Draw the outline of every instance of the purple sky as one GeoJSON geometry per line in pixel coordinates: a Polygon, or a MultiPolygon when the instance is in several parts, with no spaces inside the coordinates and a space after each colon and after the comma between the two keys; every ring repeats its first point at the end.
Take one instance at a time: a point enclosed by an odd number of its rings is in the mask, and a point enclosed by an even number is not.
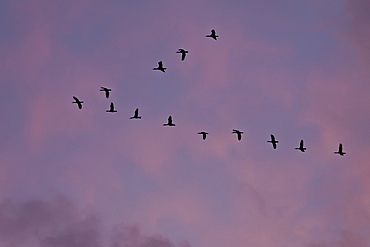
{"type": "Polygon", "coordinates": [[[0,246],[23,247],[295,247],[370,247],[370,69],[370,2],[366,0],[238,0],[189,0],[185,1],[169,0],[148,1],[140,0],[71,0],[57,1],[35,0],[0,0],[0,107],[1,117],[0,140],[0,246]],[[279,141],[276,151],[267,143],[272,133],[279,141]],[[102,85],[113,89],[109,100],[99,90],[102,85]],[[176,52],[180,47],[190,51],[184,62],[176,52]],[[151,70],[161,60],[167,69],[166,73],[151,70]],[[220,37],[217,41],[204,37],[214,28],[220,37]],[[306,154],[295,150],[301,139],[305,140],[306,154]],[[238,142],[231,129],[245,131],[242,140],[238,142]],[[162,127],[171,114],[177,127],[162,127]],[[75,95],[84,102],[82,111],[72,102],[75,95]],[[140,108],[141,120],[129,120],[136,108],[140,108]],[[334,155],[339,143],[343,143],[345,156],[334,155]],[[113,101],[118,112],[114,114],[105,113],[113,101]],[[210,132],[206,141],[202,141],[199,131],[210,132]]]}

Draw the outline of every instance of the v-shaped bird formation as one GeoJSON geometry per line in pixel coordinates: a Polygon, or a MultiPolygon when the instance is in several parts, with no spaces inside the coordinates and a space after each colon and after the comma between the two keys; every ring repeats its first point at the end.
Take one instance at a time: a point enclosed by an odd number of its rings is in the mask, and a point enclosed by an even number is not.
{"type": "MultiPolygon", "coordinates": [[[[277,145],[279,142],[272,133],[270,138],[267,142],[271,143],[273,149],[277,149],[277,145]]],[[[181,54],[181,61],[185,60],[186,56],[189,52],[185,49],[179,48],[177,52],[181,54]]],[[[79,99],[75,96],[73,96],[74,101],[71,103],[77,104],[78,109],[82,110],[82,105],[84,102],[79,99]]],[[[241,141],[243,132],[234,128],[231,133],[236,135],[238,141],[241,141]]],[[[151,70],[157,70],[165,73],[166,67],[164,67],[163,62],[159,61],[157,67],[151,70]]],[[[173,121],[171,114],[167,119],[167,123],[164,123],[163,126],[168,126],[172,127],[176,126],[173,121]]],[[[105,93],[105,98],[109,98],[112,89],[103,87],[99,90],[105,93]]],[[[304,140],[300,140],[299,147],[294,149],[304,152],[308,149],[304,145],[304,140]]],[[[343,146],[342,143],[339,143],[338,151],[333,153],[342,156],[346,154],[343,150],[343,146]]],[[[210,34],[205,36],[213,39],[217,41],[218,35],[216,35],[216,30],[212,29],[210,34]]],[[[114,102],[110,102],[109,109],[105,112],[112,113],[116,113],[117,111],[114,106],[114,102]]],[[[143,117],[139,115],[139,107],[134,112],[134,116],[130,117],[130,119],[140,119],[143,117]]],[[[202,131],[197,133],[197,134],[201,135],[203,140],[206,140],[208,134],[210,133],[202,131]]]]}

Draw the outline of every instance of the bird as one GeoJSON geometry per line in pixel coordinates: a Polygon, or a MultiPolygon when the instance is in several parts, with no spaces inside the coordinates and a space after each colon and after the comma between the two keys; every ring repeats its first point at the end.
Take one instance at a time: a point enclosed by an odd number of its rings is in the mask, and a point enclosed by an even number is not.
{"type": "Polygon", "coordinates": [[[280,141],[275,140],[274,134],[273,136],[272,134],[270,135],[271,139],[270,141],[266,141],[272,143],[273,147],[274,150],[275,148],[276,150],[277,146],[276,144],[280,141]]]}
{"type": "Polygon", "coordinates": [[[82,105],[83,101],[80,101],[77,97],[73,96],[73,99],[76,101],[71,103],[76,103],[77,104],[79,109],[82,109],[82,105]]]}
{"type": "Polygon", "coordinates": [[[216,38],[220,36],[216,35],[216,33],[214,29],[213,30],[212,28],[211,33],[210,35],[206,35],[206,37],[210,37],[214,39],[215,40],[216,40],[218,39],[216,38]]]}
{"type": "Polygon", "coordinates": [[[179,49],[176,53],[181,53],[182,55],[181,61],[182,60],[183,62],[186,56],[186,52],[187,53],[189,52],[183,49],[179,49]]]}
{"type": "Polygon", "coordinates": [[[106,98],[109,98],[109,94],[111,93],[108,93],[112,90],[110,89],[105,87],[101,87],[100,91],[104,91],[105,93],[106,98]]]}
{"type": "Polygon", "coordinates": [[[196,133],[198,134],[202,134],[203,141],[204,140],[205,140],[207,136],[207,134],[210,134],[208,133],[203,131],[201,132],[196,133]]]}
{"type": "Polygon", "coordinates": [[[304,141],[302,140],[301,139],[300,144],[298,148],[294,148],[296,149],[302,151],[300,152],[305,152],[306,149],[308,149],[304,147],[304,141]]]}
{"type": "Polygon", "coordinates": [[[339,144],[339,148],[338,152],[333,152],[336,154],[340,154],[338,155],[345,156],[343,155],[347,153],[343,152],[343,150],[342,143],[339,144]]]}
{"type": "Polygon", "coordinates": [[[159,61],[158,63],[158,67],[157,68],[153,68],[153,70],[159,70],[163,72],[166,72],[164,71],[168,68],[164,68],[163,65],[162,61],[159,61]]]}
{"type": "Polygon", "coordinates": [[[237,130],[236,131],[234,128],[232,133],[236,133],[237,135],[237,137],[240,142],[242,135],[244,132],[237,130]]]}
{"type": "Polygon", "coordinates": [[[141,115],[140,117],[138,113],[139,112],[139,108],[137,108],[134,113],[134,116],[130,117],[130,119],[141,119],[141,115]]]}
{"type": "Polygon", "coordinates": [[[173,124],[172,120],[172,116],[170,116],[168,117],[168,121],[165,125],[164,123],[163,126],[175,126],[175,124],[173,124]]]}
{"type": "Polygon", "coordinates": [[[112,101],[110,104],[110,109],[108,110],[106,110],[106,112],[110,112],[113,113],[118,112],[114,109],[114,105],[112,101]]]}

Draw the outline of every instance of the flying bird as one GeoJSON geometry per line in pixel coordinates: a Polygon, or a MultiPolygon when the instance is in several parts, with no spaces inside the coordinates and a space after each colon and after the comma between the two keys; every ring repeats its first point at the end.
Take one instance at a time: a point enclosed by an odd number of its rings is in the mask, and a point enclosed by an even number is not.
{"type": "Polygon", "coordinates": [[[232,133],[236,133],[237,135],[237,137],[240,142],[242,135],[244,132],[237,130],[236,131],[234,128],[232,133]]]}
{"type": "Polygon", "coordinates": [[[159,61],[158,63],[158,67],[157,68],[153,68],[153,70],[159,70],[163,72],[166,72],[164,71],[168,68],[164,68],[163,65],[162,61],[159,61]]]}
{"type": "Polygon", "coordinates": [[[207,136],[207,134],[210,134],[208,133],[203,131],[201,132],[196,133],[198,134],[202,134],[203,141],[204,140],[205,140],[207,136]]]}
{"type": "Polygon", "coordinates": [[[183,49],[179,49],[176,53],[181,53],[182,55],[181,61],[182,60],[183,62],[186,56],[186,52],[187,53],[189,52],[183,49]]]}
{"type": "Polygon", "coordinates": [[[77,104],[79,109],[82,109],[82,105],[83,101],[80,101],[77,97],[73,96],[73,99],[76,101],[71,103],[76,103],[77,104]]]}
{"type": "Polygon", "coordinates": [[[276,149],[277,147],[277,143],[280,141],[275,140],[274,134],[273,136],[272,134],[270,135],[271,139],[270,141],[266,141],[272,143],[273,147],[273,149],[276,149]]]}
{"type": "Polygon", "coordinates": [[[304,141],[302,140],[301,139],[300,144],[298,148],[294,148],[296,149],[302,151],[300,152],[305,152],[306,149],[308,149],[304,147],[304,141]]]}
{"type": "Polygon", "coordinates": [[[339,148],[338,152],[333,152],[336,154],[340,154],[338,155],[345,156],[343,155],[347,153],[343,152],[343,150],[342,143],[339,144],[339,148]]]}
{"type": "Polygon", "coordinates": [[[210,35],[206,35],[206,37],[210,37],[214,39],[215,40],[216,40],[218,39],[216,38],[220,36],[216,35],[216,33],[214,29],[213,30],[212,28],[211,33],[210,35]]]}
{"type": "Polygon", "coordinates": [[[173,124],[172,120],[172,116],[170,116],[168,117],[168,121],[165,125],[164,123],[163,126],[175,126],[175,124],[173,124]]]}
{"type": "Polygon", "coordinates": [[[139,113],[139,108],[137,108],[134,113],[134,116],[130,117],[130,119],[141,119],[141,115],[140,117],[138,111],[139,113]]]}
{"type": "Polygon", "coordinates": [[[100,91],[104,91],[105,93],[106,98],[109,98],[109,94],[111,93],[108,93],[112,90],[110,89],[105,87],[101,87],[100,91]]]}
{"type": "Polygon", "coordinates": [[[114,105],[112,101],[110,104],[110,109],[108,110],[106,110],[106,112],[110,112],[113,113],[118,112],[114,109],[114,105]]]}

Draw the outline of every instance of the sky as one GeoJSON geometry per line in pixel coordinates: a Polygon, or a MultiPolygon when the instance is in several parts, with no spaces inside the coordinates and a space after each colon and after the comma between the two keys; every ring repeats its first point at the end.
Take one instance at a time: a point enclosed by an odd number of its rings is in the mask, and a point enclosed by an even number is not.
{"type": "Polygon", "coordinates": [[[366,0],[227,0],[155,0],[70,0],[58,1],[36,0],[2,0],[0,4],[0,246],[15,247],[241,247],[370,247],[370,96],[370,15],[370,2],[366,0]],[[268,141],[272,133],[279,142],[275,151],[268,141]],[[113,89],[108,100],[100,90],[102,86],[113,89]],[[176,51],[180,48],[190,51],[184,61],[176,51]],[[233,128],[245,132],[240,142],[232,132],[233,128]],[[155,71],[158,61],[162,60],[167,72],[155,71]],[[84,102],[81,111],[73,102],[73,95],[84,102]],[[176,127],[163,126],[170,114],[176,127]],[[214,28],[219,36],[218,41],[207,37],[214,28]],[[141,116],[140,120],[130,119],[137,107],[141,116]],[[307,152],[295,150],[303,139],[307,152]],[[205,141],[197,134],[201,130],[210,133],[205,141]],[[112,101],[118,113],[106,113],[112,101]],[[344,156],[334,154],[343,143],[344,156]]]}

